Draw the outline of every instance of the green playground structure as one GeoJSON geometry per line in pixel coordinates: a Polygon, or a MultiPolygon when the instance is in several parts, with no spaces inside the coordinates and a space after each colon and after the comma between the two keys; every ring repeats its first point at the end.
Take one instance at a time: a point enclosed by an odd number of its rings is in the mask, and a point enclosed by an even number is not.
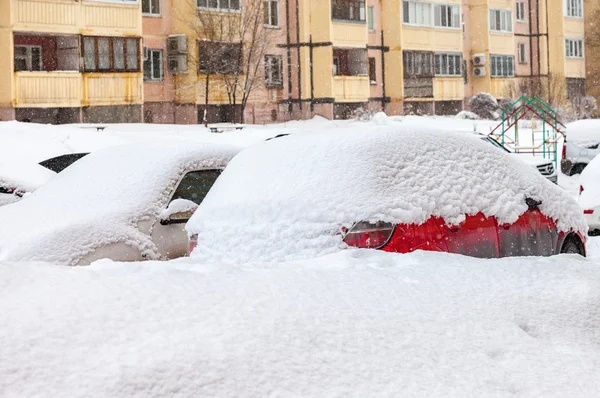
{"type": "Polygon", "coordinates": [[[543,101],[536,97],[530,98],[523,96],[503,110],[500,124],[490,132],[489,136],[514,153],[527,153],[535,156],[539,155],[554,162],[555,167],[558,167],[558,141],[566,136],[566,127],[558,120],[556,111],[543,101]],[[532,127],[525,129],[519,129],[519,120],[527,120],[526,117],[531,117],[532,127]],[[521,130],[525,130],[526,137],[520,136],[521,130]],[[532,140],[524,145],[525,138],[532,140]]]}

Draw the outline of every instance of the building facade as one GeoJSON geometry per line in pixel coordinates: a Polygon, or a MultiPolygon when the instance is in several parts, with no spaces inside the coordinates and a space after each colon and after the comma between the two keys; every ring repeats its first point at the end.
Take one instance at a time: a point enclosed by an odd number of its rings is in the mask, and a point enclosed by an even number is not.
{"type": "Polygon", "coordinates": [[[0,59],[0,118],[58,123],[77,122],[117,122],[194,123],[242,120],[251,124],[309,118],[316,114],[331,118],[349,118],[359,109],[399,114],[455,114],[464,108],[467,99],[478,92],[488,92],[497,98],[515,98],[522,94],[540,96],[558,104],[586,94],[586,86],[591,92],[590,76],[596,72],[585,55],[585,18],[590,18],[593,0],[545,0],[120,0],[5,0],[0,7],[0,53],[9,55],[0,59]],[[254,46],[257,37],[264,45],[254,46]]]}

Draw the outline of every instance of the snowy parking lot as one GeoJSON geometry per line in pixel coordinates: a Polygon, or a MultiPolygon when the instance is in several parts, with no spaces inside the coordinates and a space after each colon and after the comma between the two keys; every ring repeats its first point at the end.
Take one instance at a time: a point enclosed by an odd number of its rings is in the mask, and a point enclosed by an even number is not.
{"type": "MultiPolygon", "coordinates": [[[[325,396],[596,396],[600,390],[600,237],[589,237],[586,258],[576,255],[487,259],[420,251],[406,255],[359,249],[343,250],[312,259],[240,264],[201,261],[196,258],[128,263],[99,260],[86,267],[67,267],[56,263],[0,261],[0,396],[13,397],[177,397],[238,396],[258,397],[325,396]]],[[[4,161],[37,162],[66,153],[93,152],[105,147],[164,139],[186,138],[200,142],[249,146],[281,133],[306,133],[338,128],[388,124],[437,125],[456,131],[488,133],[495,123],[445,118],[389,118],[381,116],[370,122],[333,122],[320,119],[269,126],[248,126],[242,130],[212,133],[200,126],[110,125],[101,131],[83,126],[39,126],[14,122],[0,123],[0,145],[4,161]]],[[[578,176],[559,175],[558,185],[576,197],[579,192],[578,176]]],[[[7,227],[0,218],[2,233],[8,236],[7,227]]],[[[40,226],[25,225],[20,230],[34,230],[40,226]]]]}

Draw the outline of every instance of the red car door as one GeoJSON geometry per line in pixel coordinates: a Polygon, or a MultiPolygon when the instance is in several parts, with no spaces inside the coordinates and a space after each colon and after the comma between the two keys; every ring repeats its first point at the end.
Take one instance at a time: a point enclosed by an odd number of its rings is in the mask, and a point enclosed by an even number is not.
{"type": "Polygon", "coordinates": [[[516,222],[511,224],[504,224],[499,227],[500,251],[501,257],[516,256],[549,256],[554,254],[558,235],[557,229],[553,220],[545,216],[534,206],[520,216],[516,222]]]}
{"type": "Polygon", "coordinates": [[[445,224],[442,229],[447,246],[448,252],[453,253],[482,258],[495,258],[499,257],[499,244],[497,227],[497,223],[494,217],[487,217],[481,213],[474,215],[467,215],[465,221],[455,226],[445,224]]]}

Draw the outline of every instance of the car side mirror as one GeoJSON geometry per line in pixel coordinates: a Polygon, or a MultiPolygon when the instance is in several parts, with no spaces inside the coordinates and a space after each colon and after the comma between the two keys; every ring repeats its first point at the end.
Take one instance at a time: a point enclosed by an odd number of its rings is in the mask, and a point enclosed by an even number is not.
{"type": "Polygon", "coordinates": [[[530,198],[526,198],[525,201],[530,211],[533,210],[537,209],[542,203],[542,201],[540,201],[530,198]]]}
{"type": "Polygon", "coordinates": [[[194,213],[198,206],[197,204],[189,200],[185,199],[176,199],[171,201],[165,210],[162,211],[160,215],[160,221],[161,225],[179,224],[186,223],[194,213]]]}

